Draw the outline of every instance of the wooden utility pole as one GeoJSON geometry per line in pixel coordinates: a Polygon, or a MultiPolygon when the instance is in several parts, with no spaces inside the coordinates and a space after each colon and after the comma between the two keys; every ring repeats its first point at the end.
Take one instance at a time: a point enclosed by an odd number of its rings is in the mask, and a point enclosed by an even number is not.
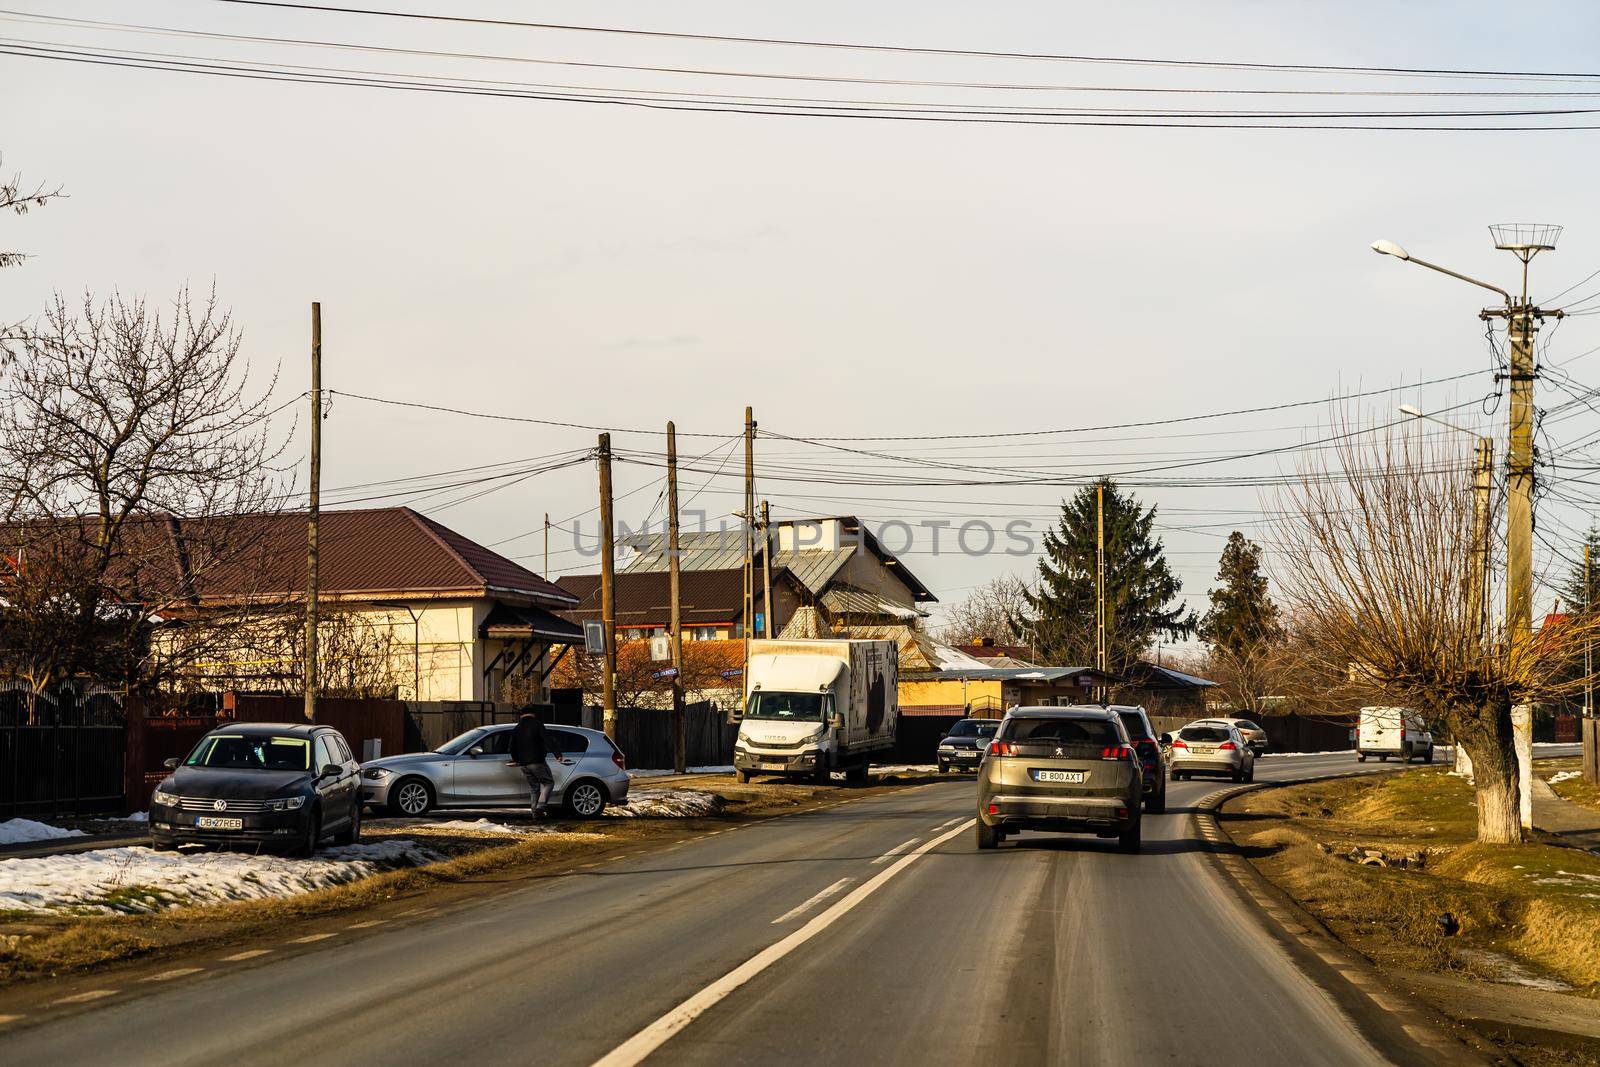
{"type": "Polygon", "coordinates": [[[609,433],[600,433],[598,440],[597,456],[599,471],[599,486],[601,521],[601,587],[604,657],[602,691],[602,724],[605,734],[614,741],[616,736],[615,680],[617,655],[615,614],[612,469],[612,457],[609,433]]]}
{"type": "Polygon", "coordinates": [[[676,446],[674,422],[668,421],[667,426],[667,493],[671,660],[672,666],[672,707],[674,746],[674,771],[680,775],[687,772],[687,736],[684,704],[680,585],[680,552],[676,446]]]}
{"type": "Polygon", "coordinates": [[[543,570],[541,576],[548,577],[549,573],[549,542],[550,522],[548,512],[544,513],[543,532],[543,570]]]}
{"type": "Polygon", "coordinates": [[[741,674],[744,698],[748,703],[749,691],[748,673],[750,632],[753,624],[754,582],[753,563],[753,526],[755,521],[753,444],[756,425],[752,407],[747,406],[745,414],[744,438],[745,454],[745,500],[743,514],[744,553],[743,618],[743,663],[741,674]]]}
{"type": "Polygon", "coordinates": [[[769,640],[773,637],[772,583],[771,572],[771,539],[769,501],[762,500],[760,515],[762,535],[763,581],[763,636],[769,640]]]}
{"type": "Polygon", "coordinates": [[[318,602],[319,532],[322,400],[321,395],[321,334],[320,301],[311,304],[311,368],[310,475],[309,480],[306,606],[305,633],[304,714],[307,721],[315,721],[318,684],[319,643],[318,638],[319,606],[318,602]]]}
{"type": "Polygon", "coordinates": [[[1474,486],[1472,545],[1473,559],[1470,574],[1469,599],[1481,652],[1489,652],[1489,637],[1488,576],[1491,546],[1491,498],[1494,457],[1494,444],[1491,438],[1479,437],[1477,447],[1474,486]]]}
{"type": "Polygon", "coordinates": [[[1096,576],[1096,613],[1097,669],[1102,673],[1101,702],[1106,702],[1109,694],[1105,676],[1109,674],[1108,663],[1107,620],[1105,579],[1104,498],[1104,479],[1097,484],[1097,553],[1096,576]]]}
{"type": "MultiPolygon", "coordinates": [[[[1600,749],[1596,743],[1597,728],[1593,698],[1593,643],[1590,639],[1585,646],[1585,683],[1583,713],[1580,723],[1582,750],[1582,772],[1586,781],[1592,784],[1600,782],[1600,749]]],[[[1584,570],[1584,614],[1589,615],[1592,605],[1591,545],[1586,537],[1583,556],[1584,570]]]]}

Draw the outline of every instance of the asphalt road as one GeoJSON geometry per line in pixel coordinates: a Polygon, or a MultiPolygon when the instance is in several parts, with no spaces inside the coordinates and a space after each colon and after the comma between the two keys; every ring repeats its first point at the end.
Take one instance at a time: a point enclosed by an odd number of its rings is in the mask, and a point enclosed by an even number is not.
{"type": "MultiPolygon", "coordinates": [[[[0,1037],[0,1064],[250,1064],[593,1063],[621,1049],[611,1062],[714,1063],[1033,1063],[1340,1064],[1390,1062],[1396,1056],[1372,1021],[1352,1018],[1266,934],[1259,916],[1226,885],[1198,838],[1187,806],[1217,787],[1213,781],[1170,783],[1169,815],[1145,817],[1143,854],[1123,855],[1097,839],[1028,834],[994,852],[978,853],[971,826],[975,787],[962,778],[760,823],[570,874],[390,931],[351,931],[294,956],[194,961],[203,971],[161,982],[129,1000],[125,991],[0,1037]]],[[[1388,769],[1347,755],[1263,759],[1258,780],[1388,769]]]]}

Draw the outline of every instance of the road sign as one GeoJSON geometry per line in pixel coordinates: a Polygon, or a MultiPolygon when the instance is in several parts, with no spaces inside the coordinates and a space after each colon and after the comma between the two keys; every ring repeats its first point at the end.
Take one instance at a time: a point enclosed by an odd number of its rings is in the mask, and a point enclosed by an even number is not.
{"type": "Polygon", "coordinates": [[[671,646],[669,637],[661,635],[650,638],[650,645],[651,657],[653,661],[666,661],[671,659],[671,646]]]}
{"type": "Polygon", "coordinates": [[[671,678],[676,676],[678,672],[673,666],[652,672],[652,678],[656,680],[661,680],[671,678]]]}
{"type": "Polygon", "coordinates": [[[604,631],[604,623],[599,620],[585,620],[584,625],[584,643],[585,651],[591,653],[604,653],[605,649],[604,631]]]}

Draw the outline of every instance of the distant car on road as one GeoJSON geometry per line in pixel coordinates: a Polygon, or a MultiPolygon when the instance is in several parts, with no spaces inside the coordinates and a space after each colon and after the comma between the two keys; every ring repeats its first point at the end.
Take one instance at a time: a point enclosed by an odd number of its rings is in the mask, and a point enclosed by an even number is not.
{"type": "Polygon", "coordinates": [[[1141,765],[1145,811],[1154,814],[1165,813],[1167,790],[1167,754],[1151,724],[1143,707],[1115,705],[1109,708],[1117,713],[1136,751],[1141,765]]]}
{"type": "Polygon", "coordinates": [[[1256,722],[1246,719],[1234,717],[1219,717],[1209,721],[1221,721],[1229,723],[1238,729],[1246,742],[1257,756],[1264,754],[1268,747],[1268,737],[1266,731],[1256,722]]]}
{"type": "Polygon", "coordinates": [[[1101,706],[1016,708],[1005,716],[979,769],[977,797],[977,848],[992,849],[1009,836],[1023,830],[1093,834],[1117,838],[1122,851],[1138,852],[1141,838],[1142,768],[1118,713],[1101,706]]]}
{"type": "Polygon", "coordinates": [[[940,741],[937,752],[937,764],[939,773],[944,774],[951,770],[973,770],[981,763],[990,740],[998,729],[1001,720],[968,718],[958,721],[940,741]]]}
{"type": "MultiPolygon", "coordinates": [[[[530,789],[522,770],[510,764],[509,747],[513,724],[497,724],[467,731],[431,752],[413,753],[375,759],[361,765],[362,801],[396,815],[415,817],[437,808],[531,807],[530,789]]],[[[552,745],[562,752],[562,760],[549,762],[555,781],[550,803],[562,805],[573,817],[597,817],[608,804],[626,804],[629,784],[624,756],[602,732],[578,727],[545,726],[552,745]]]]}
{"type": "Polygon", "coordinates": [[[152,795],[148,823],[153,848],[162,849],[181,844],[247,844],[310,855],[330,833],[338,845],[358,842],[361,828],[361,797],[359,767],[342,735],[333,728],[299,724],[240,724],[217,728],[202,738],[185,758],[166,762],[173,773],[162,781],[152,795]]]}
{"type": "Polygon", "coordinates": [[[1382,762],[1393,756],[1408,762],[1417,757],[1432,764],[1434,756],[1434,740],[1417,710],[1395,707],[1363,707],[1359,713],[1356,747],[1359,761],[1364,762],[1373,754],[1382,762]]]}
{"type": "Polygon", "coordinates": [[[1227,720],[1200,720],[1182,727],[1172,739],[1170,772],[1172,780],[1182,780],[1201,774],[1226,776],[1237,782],[1254,781],[1255,754],[1237,727],[1227,720]]]}

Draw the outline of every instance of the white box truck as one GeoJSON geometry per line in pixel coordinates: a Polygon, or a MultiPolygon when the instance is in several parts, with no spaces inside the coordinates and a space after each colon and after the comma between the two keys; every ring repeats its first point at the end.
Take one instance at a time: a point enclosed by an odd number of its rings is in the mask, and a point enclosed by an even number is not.
{"type": "Polygon", "coordinates": [[[1397,707],[1365,707],[1360,709],[1356,745],[1359,761],[1365,762],[1369,756],[1377,756],[1381,762],[1393,755],[1408,762],[1417,757],[1431,764],[1434,758],[1434,740],[1419,712],[1413,709],[1397,707]]]}
{"type": "Polygon", "coordinates": [[[853,782],[865,780],[871,757],[889,752],[895,745],[898,723],[898,646],[891,640],[751,640],[747,678],[748,696],[735,746],[735,768],[740,782],[748,781],[752,774],[779,774],[825,781],[833,771],[845,771],[853,782]]]}

